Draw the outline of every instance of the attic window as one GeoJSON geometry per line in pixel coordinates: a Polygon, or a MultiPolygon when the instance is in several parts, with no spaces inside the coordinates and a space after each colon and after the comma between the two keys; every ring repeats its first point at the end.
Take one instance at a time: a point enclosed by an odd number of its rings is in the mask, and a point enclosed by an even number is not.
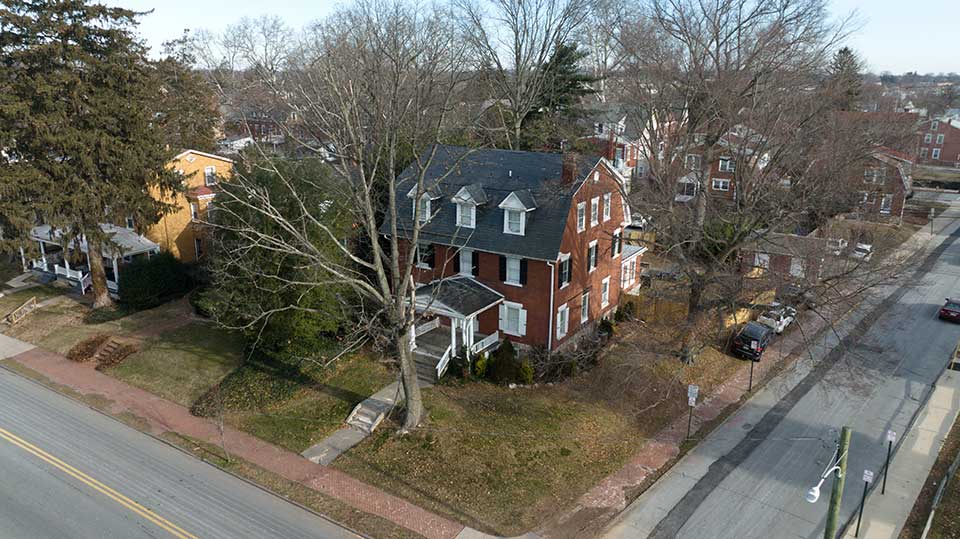
{"type": "Polygon", "coordinates": [[[419,211],[418,220],[420,223],[424,223],[428,222],[431,216],[431,201],[429,195],[423,194],[419,200],[419,211]]]}
{"type": "Polygon", "coordinates": [[[456,205],[457,226],[465,228],[475,228],[476,216],[476,205],[464,202],[458,202],[456,205]]]}
{"type": "Polygon", "coordinates": [[[518,210],[504,209],[504,234],[524,235],[525,229],[525,212],[518,210]]]}

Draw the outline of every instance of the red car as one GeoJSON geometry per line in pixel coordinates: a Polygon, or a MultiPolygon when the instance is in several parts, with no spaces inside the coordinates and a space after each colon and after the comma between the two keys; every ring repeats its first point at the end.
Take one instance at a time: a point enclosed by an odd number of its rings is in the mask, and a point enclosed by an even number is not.
{"type": "Polygon", "coordinates": [[[938,316],[940,319],[955,322],[960,322],[960,300],[954,300],[950,298],[946,298],[944,306],[939,309],[938,316]]]}

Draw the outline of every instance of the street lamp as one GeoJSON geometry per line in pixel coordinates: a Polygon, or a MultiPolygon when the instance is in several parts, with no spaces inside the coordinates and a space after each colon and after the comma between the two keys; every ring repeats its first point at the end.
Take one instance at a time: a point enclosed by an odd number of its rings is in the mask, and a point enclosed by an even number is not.
{"type": "Polygon", "coordinates": [[[819,482],[807,491],[805,498],[808,503],[816,503],[820,496],[820,489],[827,477],[834,473],[836,474],[836,480],[834,481],[824,534],[824,539],[834,539],[839,519],[839,514],[845,475],[847,455],[851,436],[851,429],[845,426],[841,430],[841,434],[835,451],[827,467],[821,475],[819,482]]]}

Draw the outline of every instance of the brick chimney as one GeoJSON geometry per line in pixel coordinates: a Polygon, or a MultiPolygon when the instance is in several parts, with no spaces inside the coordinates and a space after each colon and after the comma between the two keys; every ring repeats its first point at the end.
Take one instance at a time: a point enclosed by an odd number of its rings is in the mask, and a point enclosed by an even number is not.
{"type": "Polygon", "coordinates": [[[562,174],[561,179],[563,184],[573,184],[577,179],[577,173],[581,156],[575,152],[567,152],[563,154],[562,169],[562,174]]]}
{"type": "Polygon", "coordinates": [[[606,155],[605,156],[609,161],[614,162],[616,158],[616,150],[617,146],[616,137],[614,132],[611,128],[608,139],[606,155]]]}

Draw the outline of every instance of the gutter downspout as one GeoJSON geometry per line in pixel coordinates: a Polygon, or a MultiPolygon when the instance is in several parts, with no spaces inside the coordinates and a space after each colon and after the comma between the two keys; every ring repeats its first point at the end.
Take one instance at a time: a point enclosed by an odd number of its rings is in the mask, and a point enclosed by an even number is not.
{"type": "Polygon", "coordinates": [[[549,307],[550,311],[548,333],[548,340],[547,344],[548,352],[552,354],[552,339],[554,324],[554,298],[556,282],[555,281],[555,262],[548,261],[547,264],[551,269],[550,290],[550,296],[549,307]]]}

